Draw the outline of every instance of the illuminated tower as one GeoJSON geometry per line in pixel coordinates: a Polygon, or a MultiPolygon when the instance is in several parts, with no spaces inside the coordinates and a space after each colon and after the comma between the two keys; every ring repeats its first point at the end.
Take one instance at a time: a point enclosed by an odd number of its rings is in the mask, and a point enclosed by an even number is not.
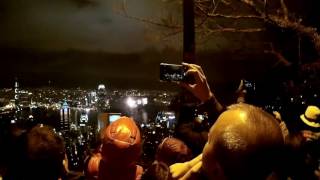
{"type": "Polygon", "coordinates": [[[98,87],[97,93],[97,97],[98,99],[97,104],[98,112],[105,112],[106,110],[107,105],[106,100],[106,95],[107,95],[105,86],[104,84],[100,84],[98,87]]]}
{"type": "Polygon", "coordinates": [[[100,84],[98,87],[97,94],[97,100],[96,104],[98,112],[97,125],[97,130],[99,130],[104,127],[105,127],[108,121],[108,113],[106,113],[108,107],[107,94],[106,89],[104,84],[100,84]]]}
{"type": "Polygon", "coordinates": [[[19,90],[19,84],[17,80],[17,78],[15,78],[14,89],[14,98],[15,108],[14,119],[10,121],[12,122],[10,123],[16,123],[17,120],[20,119],[20,111],[19,96],[20,91],[19,90]]]}
{"type": "Polygon", "coordinates": [[[70,127],[70,108],[66,101],[65,99],[61,107],[60,112],[60,128],[61,132],[67,133],[68,131],[69,133],[70,127]]]}
{"type": "Polygon", "coordinates": [[[15,105],[18,111],[19,109],[19,84],[16,78],[14,86],[14,95],[15,105]]]}

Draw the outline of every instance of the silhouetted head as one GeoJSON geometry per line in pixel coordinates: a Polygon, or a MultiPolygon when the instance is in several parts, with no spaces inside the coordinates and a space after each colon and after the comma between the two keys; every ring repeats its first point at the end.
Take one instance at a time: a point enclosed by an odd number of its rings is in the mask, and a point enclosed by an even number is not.
{"type": "Polygon", "coordinates": [[[145,171],[146,172],[142,175],[141,180],[166,180],[170,179],[170,170],[168,165],[163,162],[157,161],[156,161],[145,171]]]}
{"type": "Polygon", "coordinates": [[[211,179],[263,179],[268,176],[279,161],[279,157],[281,152],[284,141],[282,135],[279,125],[275,119],[271,115],[260,109],[254,106],[242,103],[228,107],[230,108],[220,115],[215,123],[211,128],[208,136],[208,140],[203,151],[203,169],[206,175],[211,179]]]}
{"type": "Polygon", "coordinates": [[[50,127],[41,125],[37,125],[28,132],[26,138],[26,152],[25,158],[26,162],[25,167],[26,169],[25,174],[27,178],[34,179],[40,179],[57,180],[62,175],[63,171],[63,161],[65,157],[65,151],[64,142],[62,138],[53,131],[50,127]]]}
{"type": "Polygon", "coordinates": [[[165,163],[169,166],[175,163],[184,162],[190,160],[192,157],[191,151],[186,144],[182,141],[178,139],[170,137],[166,137],[158,147],[156,155],[156,160],[161,161],[165,163]]]}
{"type": "Polygon", "coordinates": [[[84,169],[84,173],[86,177],[88,180],[97,178],[99,173],[99,169],[101,158],[102,160],[101,153],[95,153],[87,159],[86,160],[84,164],[85,164],[84,169]]]}
{"type": "Polygon", "coordinates": [[[112,123],[106,128],[103,130],[102,135],[103,140],[102,141],[102,159],[107,163],[111,163],[115,166],[119,165],[123,166],[132,164],[139,159],[141,152],[141,142],[140,131],[133,119],[126,117],[122,117],[112,123]]]}

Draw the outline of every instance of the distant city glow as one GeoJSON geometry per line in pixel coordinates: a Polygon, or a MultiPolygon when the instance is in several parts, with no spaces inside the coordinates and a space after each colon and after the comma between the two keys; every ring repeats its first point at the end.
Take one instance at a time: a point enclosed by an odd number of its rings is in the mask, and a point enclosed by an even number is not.
{"type": "Polygon", "coordinates": [[[137,101],[138,106],[139,105],[143,104],[142,103],[142,102],[139,98],[137,101]]]}
{"type": "Polygon", "coordinates": [[[136,102],[133,98],[129,97],[128,96],[126,103],[127,101],[127,104],[129,108],[133,108],[137,107],[137,103],[136,102]]]}
{"type": "Polygon", "coordinates": [[[142,104],[144,105],[148,104],[148,98],[142,98],[142,104]]]}
{"type": "Polygon", "coordinates": [[[98,90],[104,90],[105,89],[105,85],[104,84],[100,84],[99,86],[98,84],[98,90]]]}
{"type": "Polygon", "coordinates": [[[141,107],[141,105],[143,106],[148,104],[148,99],[146,98],[138,98],[128,97],[126,102],[129,107],[132,108],[136,108],[139,104],[141,107]]]}
{"type": "MultiPolygon", "coordinates": [[[[3,95],[0,99],[2,106],[0,106],[0,115],[13,124],[19,123],[35,123],[40,121],[44,123],[43,127],[48,123],[34,114],[38,112],[48,112],[48,118],[53,118],[56,122],[53,131],[57,134],[64,137],[66,141],[66,153],[70,162],[69,164],[71,168],[79,168],[82,164],[83,160],[80,156],[83,152],[84,147],[94,141],[96,136],[101,128],[112,122],[117,120],[122,114],[117,112],[129,113],[127,109],[132,110],[129,114],[124,114],[134,118],[137,122],[141,122],[140,126],[145,132],[142,133],[148,134],[155,138],[161,138],[172,132],[166,131],[164,135],[160,132],[164,129],[169,129],[174,127],[166,125],[175,122],[168,117],[175,114],[161,114],[167,118],[161,122],[157,121],[154,123],[152,118],[149,118],[147,109],[143,107],[149,103],[153,103],[160,106],[168,105],[162,102],[169,102],[175,93],[167,94],[171,96],[163,97],[163,91],[141,91],[133,89],[125,90],[112,90],[106,91],[104,86],[100,86],[99,89],[92,90],[80,89],[81,88],[56,90],[49,88],[43,88],[27,90],[17,89],[18,94],[14,94],[14,87],[9,90],[4,89],[0,90],[3,95]],[[103,112],[99,112],[100,100],[108,106],[110,102],[110,108],[103,112]],[[112,106],[116,107],[121,104],[121,109],[113,113],[112,106]],[[148,98],[154,98],[158,101],[148,101],[148,98]],[[123,103],[127,104],[123,108],[123,103]],[[139,111],[134,110],[138,107],[139,111]],[[25,109],[29,110],[30,107],[30,111],[24,111],[25,109]]],[[[160,142],[156,139],[152,139],[148,145],[158,144],[160,142]]],[[[126,132],[129,130],[122,127],[119,131],[126,132]]]]}

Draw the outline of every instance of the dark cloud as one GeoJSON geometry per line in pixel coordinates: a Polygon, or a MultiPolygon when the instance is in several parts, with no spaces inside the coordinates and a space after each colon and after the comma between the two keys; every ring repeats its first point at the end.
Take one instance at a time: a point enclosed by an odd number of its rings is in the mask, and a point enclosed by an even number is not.
{"type": "MultiPolygon", "coordinates": [[[[146,24],[141,22],[124,17],[115,12],[116,7],[122,2],[118,0],[60,0],[55,1],[47,0],[30,0],[26,1],[20,0],[13,0],[7,1],[1,1],[4,16],[0,20],[1,29],[0,33],[3,38],[0,39],[0,47],[27,48],[34,48],[58,50],[75,49],[94,51],[98,50],[120,52],[127,52],[140,51],[150,46],[156,46],[161,47],[163,42],[158,42],[155,44],[145,39],[146,28],[146,24]]],[[[128,1],[128,7],[131,14],[141,17],[157,17],[163,10],[159,7],[160,1],[135,0],[137,1],[128,1]]]]}
{"type": "Polygon", "coordinates": [[[92,6],[90,7],[94,6],[98,6],[99,4],[99,2],[95,0],[70,0],[73,2],[80,8],[85,7],[92,6]]]}
{"type": "Polygon", "coordinates": [[[112,23],[113,20],[109,17],[102,17],[101,19],[100,17],[100,22],[103,24],[107,24],[112,23]]]}

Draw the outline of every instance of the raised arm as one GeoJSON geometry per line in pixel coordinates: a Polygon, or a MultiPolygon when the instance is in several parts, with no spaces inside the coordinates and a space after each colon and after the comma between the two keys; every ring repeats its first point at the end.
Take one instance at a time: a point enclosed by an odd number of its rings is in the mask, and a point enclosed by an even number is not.
{"type": "Polygon", "coordinates": [[[217,99],[214,94],[211,90],[201,66],[194,64],[183,63],[183,64],[187,69],[186,76],[191,77],[194,81],[190,83],[188,82],[184,82],[180,83],[182,87],[186,88],[189,91],[196,97],[201,101],[201,105],[205,107],[211,114],[219,114],[225,110],[225,108],[217,99]]]}

